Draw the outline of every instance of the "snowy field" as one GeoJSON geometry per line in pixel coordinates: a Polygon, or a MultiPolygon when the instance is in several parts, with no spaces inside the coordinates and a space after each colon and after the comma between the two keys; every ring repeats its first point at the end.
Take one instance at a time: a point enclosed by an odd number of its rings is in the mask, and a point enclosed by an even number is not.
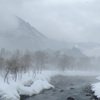
{"type": "MultiPolygon", "coordinates": [[[[16,82],[13,79],[9,78],[9,85],[6,81],[5,83],[4,80],[0,75],[0,94],[1,98],[5,99],[6,100],[20,100],[20,95],[27,95],[32,96],[33,94],[37,94],[41,92],[44,89],[54,88],[54,86],[53,86],[49,83],[51,78],[52,77],[57,75],[70,76],[99,76],[100,74],[99,72],[95,72],[91,71],[93,72],[83,71],[63,71],[65,72],[57,71],[49,71],[45,70],[45,71],[40,72],[42,73],[36,73],[36,76],[33,76],[32,72],[25,74],[23,74],[21,81],[19,77],[16,82]]],[[[100,83],[95,83],[97,84],[93,84],[93,90],[95,90],[95,94],[98,96],[100,96],[100,83]]],[[[100,77],[97,78],[100,79],[100,77]]]]}

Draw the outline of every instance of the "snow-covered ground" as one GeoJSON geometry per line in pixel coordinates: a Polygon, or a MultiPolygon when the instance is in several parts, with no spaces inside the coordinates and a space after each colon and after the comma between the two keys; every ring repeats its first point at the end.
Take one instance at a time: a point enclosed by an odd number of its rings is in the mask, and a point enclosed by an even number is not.
{"type": "MultiPolygon", "coordinates": [[[[99,99],[100,97],[100,82],[98,82],[93,84],[92,85],[92,90],[94,91],[94,95],[96,95],[99,99]]],[[[96,79],[100,80],[100,76],[96,78],[96,79]]]]}
{"type": "MultiPolygon", "coordinates": [[[[35,78],[32,73],[32,72],[25,74],[24,73],[21,80],[19,79],[18,78],[16,82],[12,79],[10,77],[9,81],[9,85],[6,81],[5,83],[3,79],[0,75],[0,95],[3,99],[8,100],[20,100],[20,95],[27,95],[31,96],[31,95],[40,93],[43,89],[55,88],[53,87],[55,86],[53,86],[49,83],[51,78],[52,77],[56,75],[72,76],[92,76],[90,75],[95,76],[100,75],[100,73],[99,72],[95,72],[81,71],[67,71],[63,72],[59,71],[50,71],[44,70],[46,71],[42,71],[42,73],[36,73],[36,74],[35,78]]],[[[100,84],[99,83],[97,85],[95,84],[93,85],[95,90],[95,87],[96,89],[95,85],[97,86],[99,86],[100,88],[100,84]]],[[[100,96],[100,92],[99,93],[98,95],[100,96]]],[[[100,89],[98,90],[100,91],[100,89]]]]}

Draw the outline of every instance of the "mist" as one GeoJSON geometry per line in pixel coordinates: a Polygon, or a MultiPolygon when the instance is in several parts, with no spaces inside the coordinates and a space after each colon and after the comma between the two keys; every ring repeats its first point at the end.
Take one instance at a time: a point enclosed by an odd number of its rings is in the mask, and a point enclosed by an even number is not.
{"type": "Polygon", "coordinates": [[[99,57],[100,55],[99,51],[100,47],[100,38],[99,40],[100,33],[99,35],[100,29],[99,30],[100,23],[99,4],[99,0],[71,0],[61,0],[63,1],[58,0],[52,1],[54,0],[20,0],[22,1],[18,0],[17,1],[13,0],[9,0],[9,2],[5,0],[0,0],[0,47],[2,48],[6,48],[12,50],[18,49],[23,50],[30,49],[28,50],[36,51],[40,49],[40,50],[44,50],[49,48],[51,50],[55,50],[68,51],[68,49],[71,49],[76,46],[83,54],[90,57],[94,56],[99,57]],[[18,18],[22,18],[19,22],[18,18]],[[42,33],[41,35],[39,34],[42,33]]]}
{"type": "MultiPolygon", "coordinates": [[[[33,67],[33,66],[37,67],[34,70],[41,71],[45,69],[65,71],[66,70],[82,70],[86,71],[86,70],[90,71],[96,70],[97,72],[100,68],[99,67],[100,63],[99,62],[100,54],[99,49],[100,51],[100,42],[99,35],[100,37],[99,31],[100,33],[99,24],[100,26],[99,9],[99,4],[100,2],[97,0],[96,1],[92,0],[81,0],[83,1],[77,0],[61,0],[63,1],[58,0],[52,1],[54,0],[28,0],[16,1],[10,0],[9,2],[5,0],[4,1],[0,0],[0,40],[1,58],[3,58],[5,63],[3,64],[7,63],[6,60],[7,59],[12,61],[13,56],[18,55],[16,56],[22,55],[18,58],[20,59],[24,57],[24,54],[28,56],[30,60],[30,61],[26,62],[33,67]],[[38,59],[39,61],[36,60],[38,59]]],[[[16,57],[16,63],[18,59],[16,57]]],[[[27,63],[25,67],[28,67],[27,63]]]]}
{"type": "Polygon", "coordinates": [[[0,15],[0,23],[1,21],[0,26],[0,34],[2,35],[6,33],[7,32],[11,31],[15,29],[17,29],[18,25],[18,20],[17,22],[16,17],[11,14],[10,14],[6,12],[7,13],[1,12],[0,15]]]}
{"type": "MultiPolygon", "coordinates": [[[[52,1],[54,0],[20,0],[22,1],[18,0],[17,1],[13,0],[5,1],[7,0],[0,0],[0,6],[1,10],[0,12],[0,17],[2,17],[1,15],[5,16],[4,19],[7,15],[7,13],[9,13],[18,16],[28,22],[42,33],[48,37],[51,38],[59,40],[63,40],[69,42],[95,42],[100,43],[99,36],[100,29],[99,31],[100,22],[99,5],[100,4],[99,0],[80,0],[82,1],[76,0],[61,0],[63,1],[58,0],[52,1]]],[[[0,23],[1,24],[0,26],[2,26],[1,31],[5,31],[3,30],[12,26],[15,28],[16,27],[15,22],[17,24],[11,17],[9,21],[9,15],[6,19],[1,21],[2,23],[9,23],[9,22],[15,25],[15,26],[11,25],[10,26],[5,24],[4,25],[4,26],[0,23]]],[[[0,18],[1,20],[2,18],[0,18]]]]}
{"type": "Polygon", "coordinates": [[[0,100],[42,100],[74,100],[97,100],[97,95],[100,99],[100,82],[93,84],[94,82],[98,82],[98,78],[100,81],[100,15],[99,11],[100,7],[100,0],[0,0],[0,100]]]}

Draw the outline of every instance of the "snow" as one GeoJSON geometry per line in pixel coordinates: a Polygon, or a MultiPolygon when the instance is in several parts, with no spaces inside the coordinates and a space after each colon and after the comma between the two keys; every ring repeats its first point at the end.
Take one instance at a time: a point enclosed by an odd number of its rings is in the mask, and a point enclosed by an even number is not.
{"type": "Polygon", "coordinates": [[[100,97],[100,82],[92,84],[92,90],[94,91],[94,95],[96,95],[99,99],[100,97]]]}
{"type": "MultiPolygon", "coordinates": [[[[92,91],[94,91],[94,95],[96,95],[99,99],[100,97],[100,82],[98,82],[93,84],[92,85],[92,91]]],[[[96,79],[100,80],[100,76],[99,75],[96,79]]]]}
{"type": "Polygon", "coordinates": [[[3,99],[8,100],[20,100],[20,95],[25,95],[32,96],[33,94],[37,94],[41,92],[44,89],[54,88],[54,86],[49,83],[51,78],[52,77],[56,75],[72,76],[87,76],[94,75],[92,76],[96,75],[97,77],[98,73],[100,76],[100,73],[99,72],[95,72],[81,71],[63,71],[65,72],[57,71],[50,71],[44,70],[46,71],[43,71],[40,73],[37,72],[35,77],[31,71],[29,72],[31,73],[27,73],[22,75],[22,79],[20,81],[20,78],[17,78],[16,83],[11,77],[9,80],[9,85],[6,81],[5,83],[3,79],[0,75],[0,95],[3,99]]]}
{"type": "Polygon", "coordinates": [[[0,85],[1,83],[0,88],[0,97],[1,95],[3,99],[6,100],[6,99],[9,100],[19,100],[20,98],[20,97],[17,91],[16,92],[16,88],[12,85],[6,84],[8,83],[1,82],[1,79],[0,81],[0,85]]]}

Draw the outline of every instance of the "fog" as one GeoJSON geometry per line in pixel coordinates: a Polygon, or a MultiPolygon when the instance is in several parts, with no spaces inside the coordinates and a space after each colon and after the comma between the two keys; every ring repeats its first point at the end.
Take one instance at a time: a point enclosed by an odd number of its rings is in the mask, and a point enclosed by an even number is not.
{"type": "Polygon", "coordinates": [[[91,89],[95,89],[92,83],[98,80],[94,79],[100,74],[100,15],[99,11],[100,7],[100,0],[0,0],[0,85],[1,83],[0,92],[0,99],[9,100],[14,100],[25,99],[34,100],[39,98],[41,100],[49,99],[56,100],[84,100],[97,99],[94,93],[96,93],[91,89]],[[32,99],[28,97],[32,96],[32,99]],[[47,91],[43,89],[48,89],[47,91]]]}
{"type": "MultiPolygon", "coordinates": [[[[18,23],[16,19],[17,18],[13,16],[13,15],[6,12],[7,13],[1,12],[0,15],[0,35],[4,35],[4,33],[11,31],[17,28],[18,27],[18,23]]],[[[6,33],[6,35],[7,35],[7,34],[6,33]]]]}
{"type": "Polygon", "coordinates": [[[16,0],[18,1],[12,0],[7,1],[5,0],[0,0],[0,48],[2,50],[1,48],[10,49],[14,49],[12,50],[19,49],[24,49],[24,51],[31,48],[31,50],[35,49],[36,53],[39,49],[43,50],[43,53],[47,53],[48,57],[48,65],[52,66],[59,67],[59,65],[64,66],[63,72],[66,68],[67,70],[66,66],[70,69],[78,69],[85,70],[86,67],[92,70],[94,70],[94,66],[98,67],[95,69],[99,69],[99,63],[100,51],[99,53],[100,48],[100,44],[96,44],[95,42],[100,43],[100,33],[99,35],[100,29],[99,30],[100,23],[99,4],[100,4],[99,0],[61,0],[54,0],[56,1],[50,0],[16,0]],[[57,41],[55,42],[56,38],[58,40],[67,41],[65,42],[61,42],[61,43],[57,41]],[[57,60],[56,56],[60,56],[57,60]],[[55,39],[55,40],[50,40],[50,38],[55,39]],[[94,43],[92,44],[87,44],[87,42],[90,43],[94,43]],[[89,60],[86,63],[85,59],[89,60]],[[62,48],[58,49],[60,45],[62,48]],[[54,46],[56,49],[55,51],[53,48],[54,46]],[[47,36],[48,38],[44,37],[47,36]],[[83,44],[80,43],[83,42],[83,44]],[[34,27],[36,28],[31,28],[34,27]],[[69,62],[66,61],[68,60],[69,62]]]}
{"type": "Polygon", "coordinates": [[[100,6],[100,1],[98,0],[58,0],[16,0],[8,0],[10,1],[4,0],[0,0],[0,23],[1,31],[8,30],[8,28],[14,26],[14,28],[15,28],[17,24],[11,17],[9,21],[9,19],[8,15],[11,14],[18,16],[28,22],[42,33],[48,37],[55,39],[62,40],[70,42],[99,42],[100,44],[100,38],[99,40],[100,34],[99,35],[100,29],[99,30],[100,23],[100,16],[99,12],[100,6]],[[6,19],[2,20],[2,16],[3,14],[3,18],[7,17],[6,19]],[[15,25],[7,25],[7,23],[11,24],[12,23],[15,25]]]}

